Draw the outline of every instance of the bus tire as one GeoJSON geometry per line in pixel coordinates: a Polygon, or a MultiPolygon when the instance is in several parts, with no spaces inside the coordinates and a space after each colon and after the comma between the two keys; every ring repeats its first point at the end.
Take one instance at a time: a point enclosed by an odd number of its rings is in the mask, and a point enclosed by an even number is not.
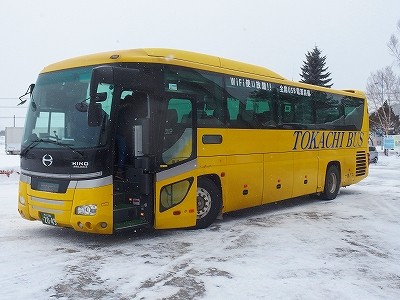
{"type": "Polygon", "coordinates": [[[195,228],[200,230],[209,226],[214,222],[218,215],[220,211],[222,206],[220,189],[216,185],[210,178],[202,177],[198,178],[197,191],[197,220],[195,228]]]}
{"type": "Polygon", "coordinates": [[[324,190],[322,194],[321,195],[321,199],[326,200],[331,200],[335,199],[338,194],[340,188],[341,182],[340,173],[338,167],[333,164],[328,167],[328,168],[326,172],[325,182],[324,186],[324,190]]]}

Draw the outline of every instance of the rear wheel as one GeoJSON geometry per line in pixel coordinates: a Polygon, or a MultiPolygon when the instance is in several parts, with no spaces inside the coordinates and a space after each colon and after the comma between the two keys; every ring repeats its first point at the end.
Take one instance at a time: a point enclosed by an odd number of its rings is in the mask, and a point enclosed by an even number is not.
{"type": "Polygon", "coordinates": [[[338,167],[335,165],[330,165],[327,170],[325,180],[324,190],[322,194],[321,193],[321,198],[325,200],[330,200],[335,199],[339,191],[341,181],[340,174],[338,167]]]}
{"type": "Polygon", "coordinates": [[[212,224],[217,217],[221,209],[221,195],[220,190],[211,179],[207,178],[199,178],[197,188],[197,217],[196,228],[200,229],[205,228],[212,224]]]}

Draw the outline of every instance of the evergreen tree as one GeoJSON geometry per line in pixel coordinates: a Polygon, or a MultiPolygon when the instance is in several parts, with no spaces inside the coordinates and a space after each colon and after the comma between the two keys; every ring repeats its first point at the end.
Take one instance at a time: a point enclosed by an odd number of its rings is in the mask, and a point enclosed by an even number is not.
{"type": "Polygon", "coordinates": [[[316,45],[312,51],[312,52],[308,51],[306,55],[306,61],[303,61],[304,65],[301,68],[302,73],[300,75],[302,79],[300,82],[305,83],[326,87],[330,88],[334,84],[329,82],[333,79],[329,78],[331,73],[327,71],[328,67],[325,67],[326,61],[326,56],[321,56],[321,52],[316,45]]]}

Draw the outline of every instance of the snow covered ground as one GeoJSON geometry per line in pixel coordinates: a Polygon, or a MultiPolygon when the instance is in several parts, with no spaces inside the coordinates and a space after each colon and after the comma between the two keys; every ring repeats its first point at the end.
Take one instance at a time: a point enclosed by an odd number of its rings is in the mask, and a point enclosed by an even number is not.
{"type": "MultiPolygon", "coordinates": [[[[20,218],[17,209],[18,174],[0,175],[0,280],[1,284],[0,299],[254,299],[400,299],[400,157],[393,155],[386,157],[380,155],[378,163],[370,167],[370,176],[359,184],[343,189],[337,199],[327,202],[319,201],[309,196],[227,215],[209,228],[202,230],[173,230],[139,233],[127,232],[111,236],[82,234],[69,229],[63,229],[44,225],[39,222],[30,222],[20,218]]],[[[19,156],[6,156],[0,148],[0,169],[18,170],[19,156]]]]}

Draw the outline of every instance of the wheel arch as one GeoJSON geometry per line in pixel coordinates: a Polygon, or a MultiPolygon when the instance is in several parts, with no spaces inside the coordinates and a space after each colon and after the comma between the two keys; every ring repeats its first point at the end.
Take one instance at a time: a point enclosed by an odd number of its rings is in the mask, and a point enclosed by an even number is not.
{"type": "Polygon", "coordinates": [[[325,169],[325,175],[326,177],[326,173],[329,168],[329,167],[333,165],[337,167],[340,175],[340,181],[341,183],[342,174],[341,165],[340,161],[334,160],[336,161],[332,161],[328,162],[328,163],[325,169]]]}
{"type": "Polygon", "coordinates": [[[220,176],[214,173],[209,173],[211,174],[205,174],[197,177],[197,181],[198,180],[202,178],[207,178],[213,181],[213,182],[219,190],[221,202],[221,211],[224,206],[224,197],[223,193],[222,182],[220,176]]]}
{"type": "Polygon", "coordinates": [[[336,198],[342,185],[341,165],[339,161],[330,161],[327,165],[325,170],[324,183],[322,190],[322,192],[318,194],[321,199],[324,200],[332,200],[336,198]]]}

